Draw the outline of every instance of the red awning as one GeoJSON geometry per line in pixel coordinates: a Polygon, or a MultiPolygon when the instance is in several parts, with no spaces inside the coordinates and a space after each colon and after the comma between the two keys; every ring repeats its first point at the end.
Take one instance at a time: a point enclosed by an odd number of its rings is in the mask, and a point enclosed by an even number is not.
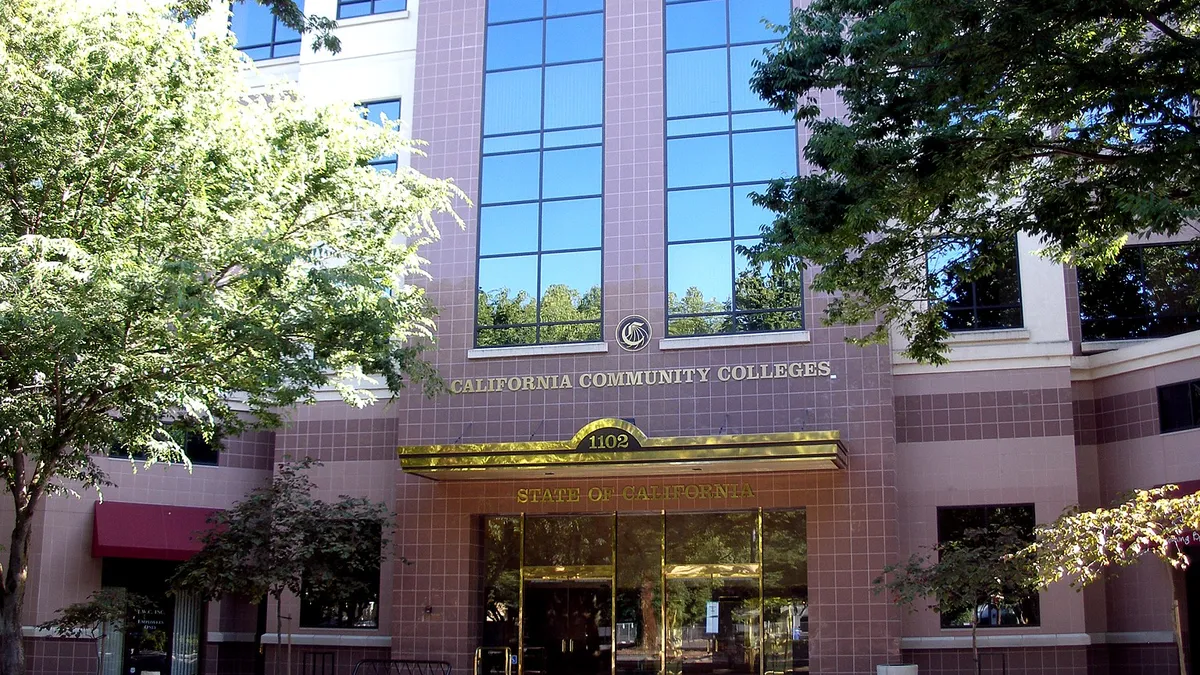
{"type": "Polygon", "coordinates": [[[218,509],[104,501],[95,503],[92,548],[93,557],[115,557],[179,561],[186,560],[201,549],[198,533],[210,528],[207,518],[218,509]]]}

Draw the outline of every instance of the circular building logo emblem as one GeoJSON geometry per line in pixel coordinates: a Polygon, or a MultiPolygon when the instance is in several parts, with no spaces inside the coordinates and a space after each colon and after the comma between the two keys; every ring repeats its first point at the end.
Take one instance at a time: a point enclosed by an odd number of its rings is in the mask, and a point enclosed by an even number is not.
{"type": "Polygon", "coordinates": [[[644,317],[637,315],[631,315],[624,318],[618,325],[616,331],[616,341],[621,348],[627,351],[638,351],[645,348],[649,343],[652,336],[650,323],[644,317]]]}

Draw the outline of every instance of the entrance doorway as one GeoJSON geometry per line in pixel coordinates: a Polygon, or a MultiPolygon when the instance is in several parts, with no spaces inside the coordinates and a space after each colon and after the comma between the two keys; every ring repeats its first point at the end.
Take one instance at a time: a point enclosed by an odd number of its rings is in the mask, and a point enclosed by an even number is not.
{"type": "Polygon", "coordinates": [[[809,671],[806,515],[804,509],[756,510],[721,512],[490,516],[483,518],[481,626],[477,670],[488,675],[729,675],[798,675],[809,671]]]}
{"type": "Polygon", "coordinates": [[[528,675],[599,675],[610,672],[612,667],[611,633],[612,625],[612,596],[611,583],[607,581],[568,581],[532,580],[526,582],[524,610],[524,672],[528,675]]]}

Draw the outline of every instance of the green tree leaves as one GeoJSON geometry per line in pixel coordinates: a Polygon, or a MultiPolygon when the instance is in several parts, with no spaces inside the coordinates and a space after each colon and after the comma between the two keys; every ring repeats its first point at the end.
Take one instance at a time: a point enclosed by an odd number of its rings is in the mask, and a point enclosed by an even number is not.
{"type": "MultiPolygon", "coordinates": [[[[757,251],[762,260],[804,260],[821,268],[812,284],[816,290],[836,294],[827,311],[828,321],[883,324],[868,339],[883,340],[891,323],[910,339],[909,355],[923,361],[943,362],[947,334],[935,316],[943,310],[923,261],[929,239],[945,236],[984,242],[989,250],[1023,232],[1043,241],[1047,255],[1084,266],[1103,266],[1128,236],[1146,232],[1177,233],[1198,213],[1197,79],[1199,3],[961,0],[909,0],[897,3],[820,0],[795,14],[788,34],[757,70],[752,86],[777,108],[792,112],[812,130],[804,155],[815,172],[774,183],[757,201],[781,214],[757,251]],[[837,114],[819,104],[831,89],[840,93],[837,114]]],[[[1004,262],[984,254],[965,273],[971,282],[1004,262]]]]}

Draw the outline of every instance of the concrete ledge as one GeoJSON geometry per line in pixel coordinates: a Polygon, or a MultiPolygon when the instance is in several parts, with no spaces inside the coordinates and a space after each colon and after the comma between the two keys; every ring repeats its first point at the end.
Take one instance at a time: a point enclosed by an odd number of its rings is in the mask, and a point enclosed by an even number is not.
{"type": "Polygon", "coordinates": [[[957,345],[983,343],[1002,342],[1027,341],[1031,339],[1031,332],[1024,328],[1014,328],[1010,329],[1002,329],[954,332],[946,342],[957,345]]]}
{"type": "Polygon", "coordinates": [[[96,631],[86,631],[79,635],[65,635],[56,630],[49,630],[34,626],[22,626],[22,636],[29,638],[56,639],[71,640],[93,640],[99,638],[99,633],[96,631]]]}
{"type": "MultiPolygon", "coordinates": [[[[303,646],[322,646],[372,648],[391,648],[391,636],[385,635],[317,634],[305,634],[293,633],[290,638],[291,644],[303,646]]],[[[277,644],[277,635],[273,632],[262,635],[262,644],[277,644]]],[[[288,633],[282,633],[279,644],[287,645],[289,640],[288,633]]]]}
{"type": "Polygon", "coordinates": [[[353,17],[337,20],[338,28],[348,27],[353,27],[396,20],[408,19],[410,16],[410,10],[403,10],[401,11],[391,12],[353,17]]]}
{"type": "Polygon", "coordinates": [[[664,351],[690,349],[721,347],[736,347],[793,344],[803,344],[811,342],[810,332],[805,330],[799,331],[788,331],[685,337],[663,338],[659,339],[659,349],[664,351]]]}
{"type": "Polygon", "coordinates": [[[472,360],[535,356],[606,353],[610,350],[606,342],[587,342],[585,343],[574,343],[501,347],[476,348],[468,350],[467,358],[472,360]]]}
{"type": "Polygon", "coordinates": [[[256,640],[256,634],[252,632],[231,632],[209,631],[204,639],[209,643],[254,643],[256,640]]]}
{"type": "MultiPolygon", "coordinates": [[[[998,648],[1009,647],[1018,648],[1041,647],[1082,646],[1093,644],[1092,636],[1086,633],[1052,634],[1030,633],[1032,634],[978,635],[978,647],[998,648]]],[[[901,649],[971,649],[971,639],[969,633],[965,635],[901,638],[900,643],[901,649]]]]}
{"type": "Polygon", "coordinates": [[[1137,632],[1114,632],[1097,634],[1093,636],[1095,644],[1150,644],[1169,643],[1174,645],[1174,634],[1170,631],[1141,631],[1137,632]]]}

